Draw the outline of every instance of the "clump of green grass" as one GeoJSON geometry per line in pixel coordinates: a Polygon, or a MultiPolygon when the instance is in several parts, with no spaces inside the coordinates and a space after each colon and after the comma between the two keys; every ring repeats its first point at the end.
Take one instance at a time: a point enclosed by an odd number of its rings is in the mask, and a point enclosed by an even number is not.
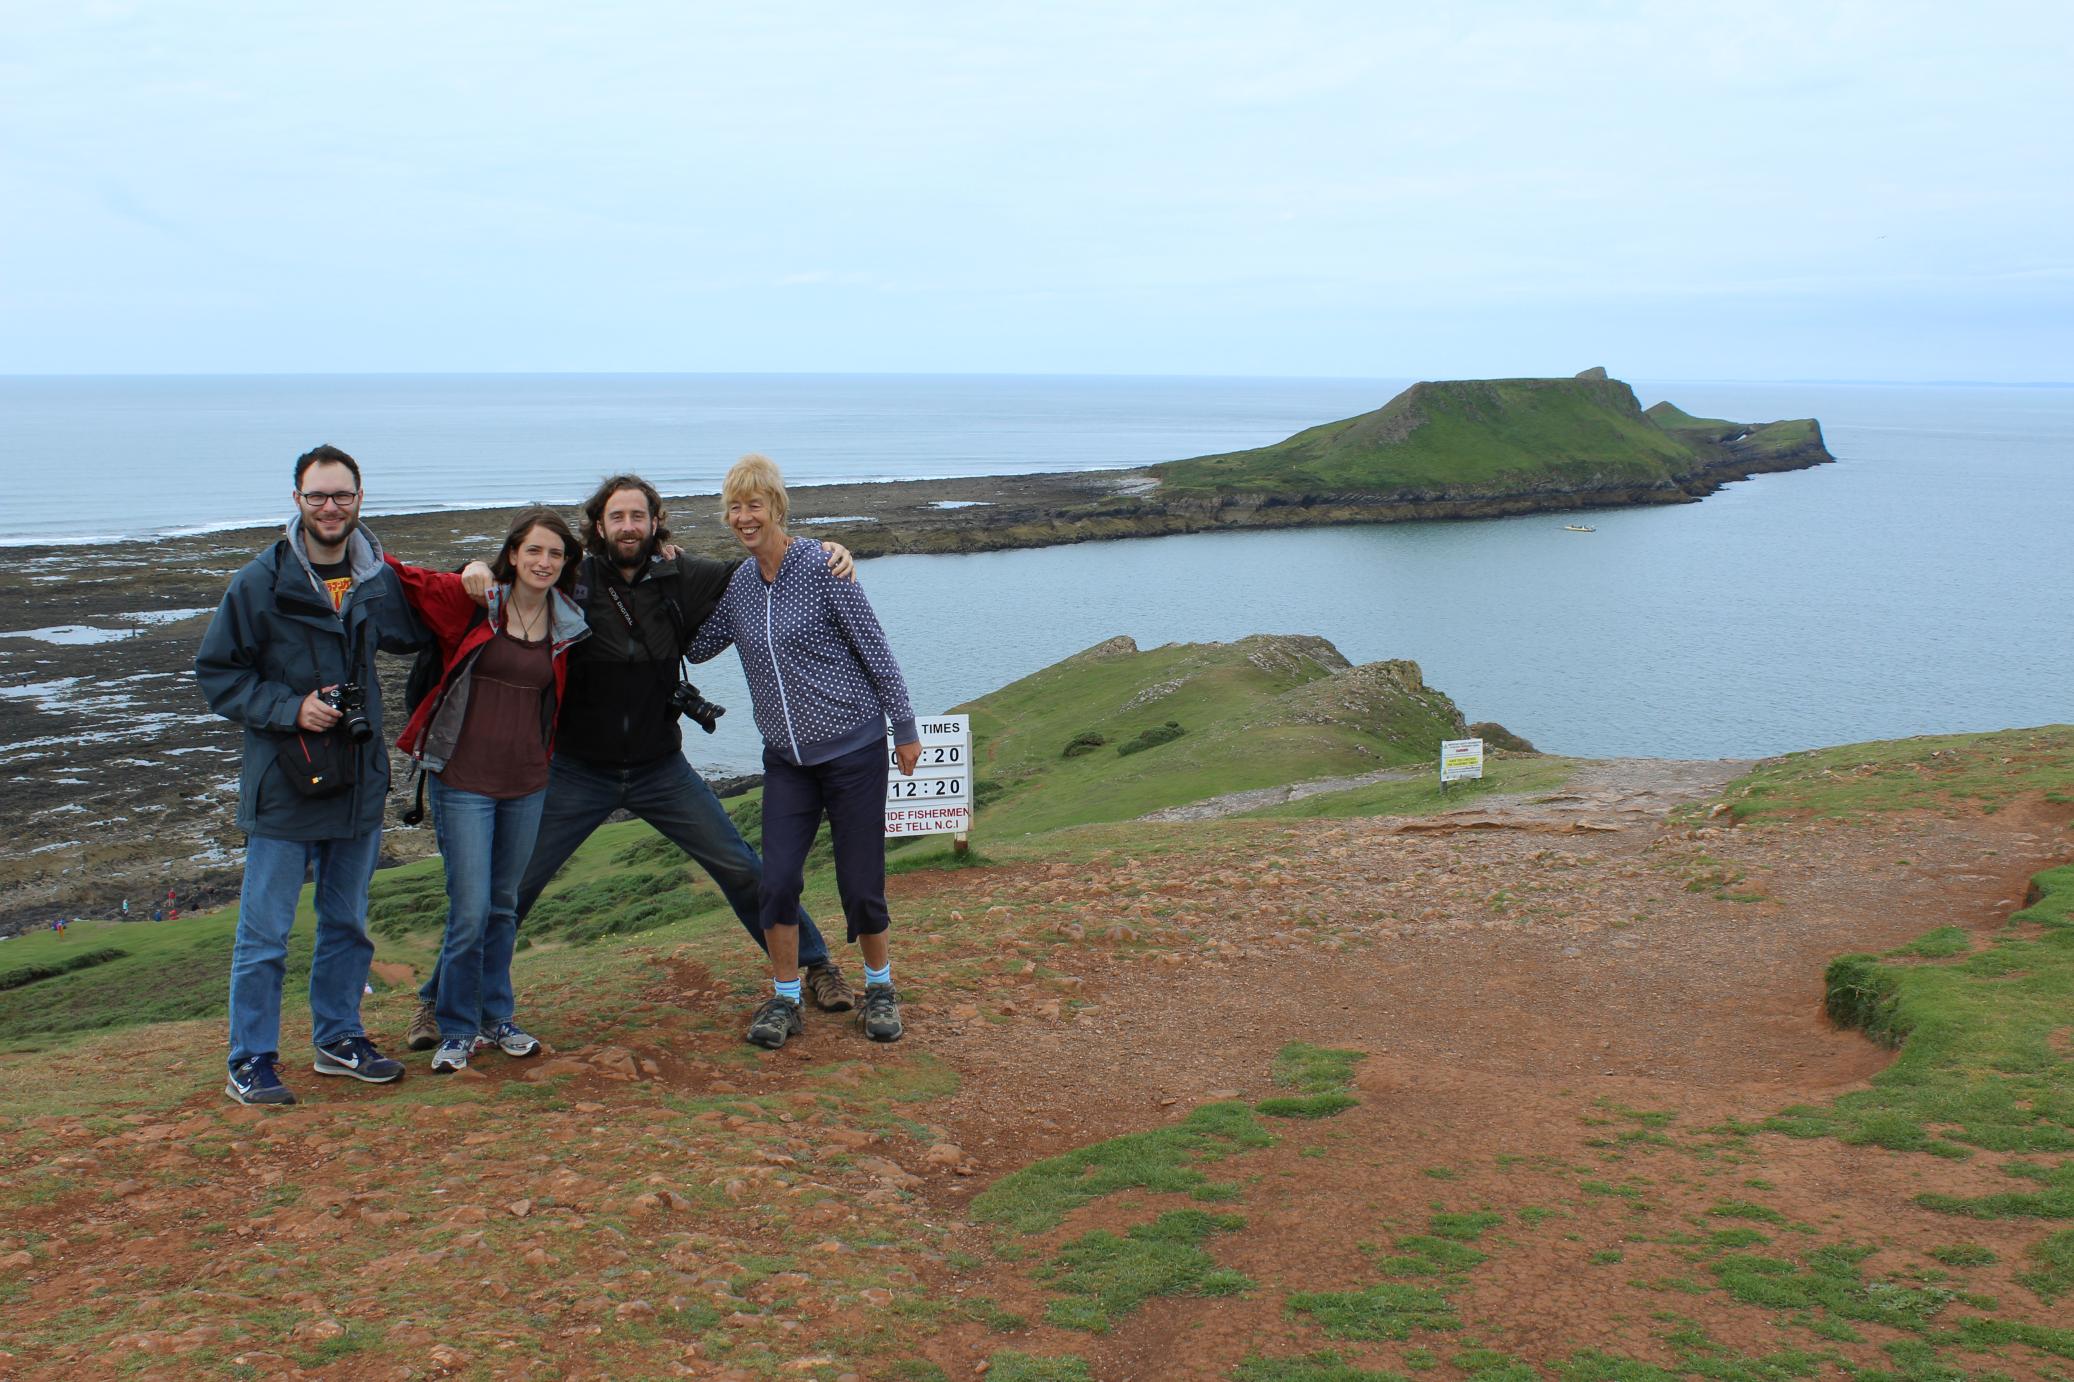
{"type": "Polygon", "coordinates": [[[1999,1260],[1997,1254],[1984,1246],[1973,1244],[1957,1244],[1931,1248],[1927,1255],[1948,1266],[1964,1268],[1992,1265],[1999,1260]]]}
{"type": "MultiPolygon", "coordinates": [[[[1559,1382],[1677,1382],[1695,1376],[1714,1382],[1784,1382],[1788,1379],[1818,1376],[1834,1360],[1833,1356],[1798,1350],[1782,1350],[1762,1355],[1748,1355],[1713,1339],[1691,1321],[1672,1316],[1680,1323],[1662,1339],[1677,1357],[1676,1367],[1670,1369],[1597,1350],[1583,1350],[1555,1369],[1559,1382]]],[[[1858,1382],[1968,1382],[1957,1373],[1927,1373],[1903,1379],[1861,1370],[1854,1374],[1858,1382]]]]}
{"type": "Polygon", "coordinates": [[[1121,1237],[1106,1230],[1096,1230],[1064,1246],[1055,1264],[1038,1272],[1038,1278],[1070,1298],[1053,1302],[1045,1314],[1048,1322],[1063,1327],[1105,1334],[1115,1319],[1132,1312],[1147,1299],[1159,1296],[1222,1296],[1236,1294],[1254,1284],[1240,1272],[1218,1267],[1201,1245],[1212,1234],[1238,1230],[1246,1221],[1235,1215],[1212,1215],[1200,1210],[1178,1210],[1134,1227],[1121,1237]]]}
{"type": "Polygon", "coordinates": [[[1256,1104],[1257,1111],[1268,1116],[1318,1119],[1335,1115],[1359,1103],[1351,1094],[1355,1067],[1367,1054],[1352,1050],[1321,1047],[1302,1042],[1285,1045],[1277,1054],[1270,1075],[1276,1085],[1297,1091],[1295,1096],[1273,1096],[1256,1104]]]}
{"type": "Polygon", "coordinates": [[[1434,1289],[1397,1283],[1379,1283],[1358,1291],[1295,1293],[1287,1299],[1289,1313],[1311,1316],[1330,1338],[1350,1340],[1405,1340],[1416,1330],[1453,1331],[1463,1326],[1445,1295],[1434,1289]]]}
{"type": "Polygon", "coordinates": [[[1061,754],[1065,758],[1074,758],[1091,752],[1095,749],[1108,743],[1107,737],[1102,732],[1089,730],[1075,735],[1066,745],[1061,754]]]}
{"type": "Polygon", "coordinates": [[[1993,1349],[2014,1343],[2024,1345],[2059,1358],[2074,1360],[2074,1330],[1992,1318],[1975,1318],[1957,1321],[1958,1342],[1966,1348],[1993,1349]]]}
{"type": "Polygon", "coordinates": [[[1706,1211],[1709,1216],[1781,1224],[1786,1222],[1785,1215],[1768,1207],[1746,1201],[1730,1200],[1717,1203],[1706,1211]]]}
{"type": "Polygon", "coordinates": [[[1337,1353],[1317,1352],[1298,1359],[1279,1359],[1251,1358],[1240,1364],[1232,1373],[1233,1382],[1410,1382],[1403,1374],[1361,1368],[1345,1363],[1337,1353]]]}
{"type": "Polygon", "coordinates": [[[1305,1293],[1289,1297],[1289,1311],[1314,1315],[1330,1337],[1349,1339],[1405,1339],[1413,1329],[1453,1329],[1461,1327],[1444,1292],[1462,1283],[1462,1274],[1487,1259],[1484,1253],[1469,1246],[1503,1221],[1503,1216],[1492,1211],[1436,1212],[1429,1220],[1426,1233],[1396,1238],[1392,1254],[1378,1257],[1377,1268],[1389,1276],[1443,1278],[1433,1287],[1386,1282],[1353,1292],[1305,1293]]]}
{"type": "Polygon", "coordinates": [[[1784,1259],[1752,1255],[1729,1255],[1711,1267],[1722,1287],[1737,1300],[1769,1309],[1824,1311],[1840,1319],[1881,1324],[1917,1332],[1927,1330],[1934,1317],[1956,1298],[1956,1292],[1933,1286],[1913,1287],[1889,1281],[1867,1283],[1861,1279],[1859,1264],[1876,1250],[1866,1245],[1840,1244],[1812,1252],[1803,1264],[1784,1259]]]}
{"type": "Polygon", "coordinates": [[[1005,1351],[991,1355],[986,1375],[990,1382],[1091,1382],[1086,1362],[1075,1355],[1044,1356],[1028,1355],[1013,1351],[1005,1351]]]}
{"type": "Polygon", "coordinates": [[[1467,1382],[1541,1382],[1542,1373],[1532,1364],[1494,1349],[1472,1349],[1456,1355],[1449,1361],[1463,1372],[1467,1382]]]}
{"type": "Polygon", "coordinates": [[[1118,756],[1129,756],[1174,741],[1186,732],[1178,722],[1170,720],[1160,725],[1149,727],[1141,731],[1133,738],[1116,746],[1118,756]]]}
{"type": "Polygon", "coordinates": [[[2027,1255],[2038,1265],[2033,1269],[2018,1273],[2015,1280],[2031,1289],[2045,1303],[2052,1304],[2074,1289],[2074,1231],[2061,1231],[2053,1234],[2031,1246],[2027,1255]]]}
{"type": "Polygon", "coordinates": [[[1220,1102],[1200,1106],[1180,1123],[1108,1140],[1040,1161],[999,1181],[972,1201],[973,1217],[1017,1233],[1038,1233],[1057,1224],[1073,1208],[1120,1189],[1137,1188],[1170,1192],[1194,1192],[1202,1199],[1216,1194],[1198,1165],[1245,1150],[1272,1145],[1275,1140],[1242,1102],[1220,1102]]]}
{"type": "Polygon", "coordinates": [[[1474,1242],[1490,1229],[1503,1223],[1503,1216],[1493,1211],[1474,1211],[1470,1212],[1443,1212],[1434,1214],[1429,1222],[1429,1231],[1433,1236],[1460,1242],[1474,1242]]]}

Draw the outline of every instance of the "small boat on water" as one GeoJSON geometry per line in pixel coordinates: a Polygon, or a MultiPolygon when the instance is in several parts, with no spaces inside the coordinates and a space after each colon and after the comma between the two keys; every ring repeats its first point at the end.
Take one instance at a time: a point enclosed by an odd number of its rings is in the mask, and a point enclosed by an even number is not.
{"type": "Polygon", "coordinates": [[[1589,525],[1571,524],[1564,524],[1564,530],[1572,532],[1590,533],[1596,531],[1595,527],[1589,525]]]}

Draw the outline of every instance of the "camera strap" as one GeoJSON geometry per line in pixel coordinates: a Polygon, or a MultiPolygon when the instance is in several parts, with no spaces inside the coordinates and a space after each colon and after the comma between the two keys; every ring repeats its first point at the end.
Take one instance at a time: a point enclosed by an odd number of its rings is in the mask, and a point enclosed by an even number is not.
{"type": "MultiPolygon", "coordinates": [[[[640,626],[627,601],[622,595],[610,573],[599,569],[590,573],[598,579],[616,611],[623,621],[637,644],[645,646],[640,626]]],[[[682,611],[674,599],[665,593],[663,597],[664,607],[670,618],[676,640],[678,672],[681,680],[688,682],[690,678],[690,665],[685,656],[689,641],[685,636],[682,611]]],[[[586,563],[596,558],[586,557],[586,563]]]]}
{"type": "Polygon", "coordinates": [[[640,639],[640,628],[628,604],[608,578],[605,584],[606,593],[620,616],[636,639],[640,639]]]}

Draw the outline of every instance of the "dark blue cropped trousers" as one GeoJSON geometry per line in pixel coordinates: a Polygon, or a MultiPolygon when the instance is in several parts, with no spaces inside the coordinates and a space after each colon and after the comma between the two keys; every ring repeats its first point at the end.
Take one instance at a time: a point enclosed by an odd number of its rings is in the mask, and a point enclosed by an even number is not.
{"type": "Polygon", "coordinates": [[[797,922],[806,858],[824,815],[830,824],[839,893],[847,921],[849,940],[886,931],[891,921],[885,897],[885,810],[888,763],[884,741],[875,740],[859,750],[827,762],[808,766],[795,765],[764,749],[763,866],[759,916],[764,929],[797,922]]]}

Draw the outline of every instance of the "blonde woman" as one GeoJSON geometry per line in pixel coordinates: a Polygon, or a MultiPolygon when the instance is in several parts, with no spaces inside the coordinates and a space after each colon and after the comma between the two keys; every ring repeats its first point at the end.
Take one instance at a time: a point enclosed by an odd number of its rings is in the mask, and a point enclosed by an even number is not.
{"type": "Polygon", "coordinates": [[[919,757],[918,727],[904,679],[860,584],[833,578],[817,542],[786,533],[789,504],[779,468],[766,457],[749,454],[729,470],[722,489],[723,518],[747,553],[688,653],[693,662],[709,660],[733,644],[742,659],[764,748],[763,855],[760,913],[773,970],[774,996],[758,1007],[747,1040],[773,1050],[803,1030],[796,921],[806,855],[824,815],[829,822],[849,938],[863,953],[866,986],[859,1019],[867,1036],[876,1041],[897,1041],[904,1031],[891,975],[884,865],[884,815],[887,765],[884,741],[890,727],[899,771],[911,776],[919,757]]]}

